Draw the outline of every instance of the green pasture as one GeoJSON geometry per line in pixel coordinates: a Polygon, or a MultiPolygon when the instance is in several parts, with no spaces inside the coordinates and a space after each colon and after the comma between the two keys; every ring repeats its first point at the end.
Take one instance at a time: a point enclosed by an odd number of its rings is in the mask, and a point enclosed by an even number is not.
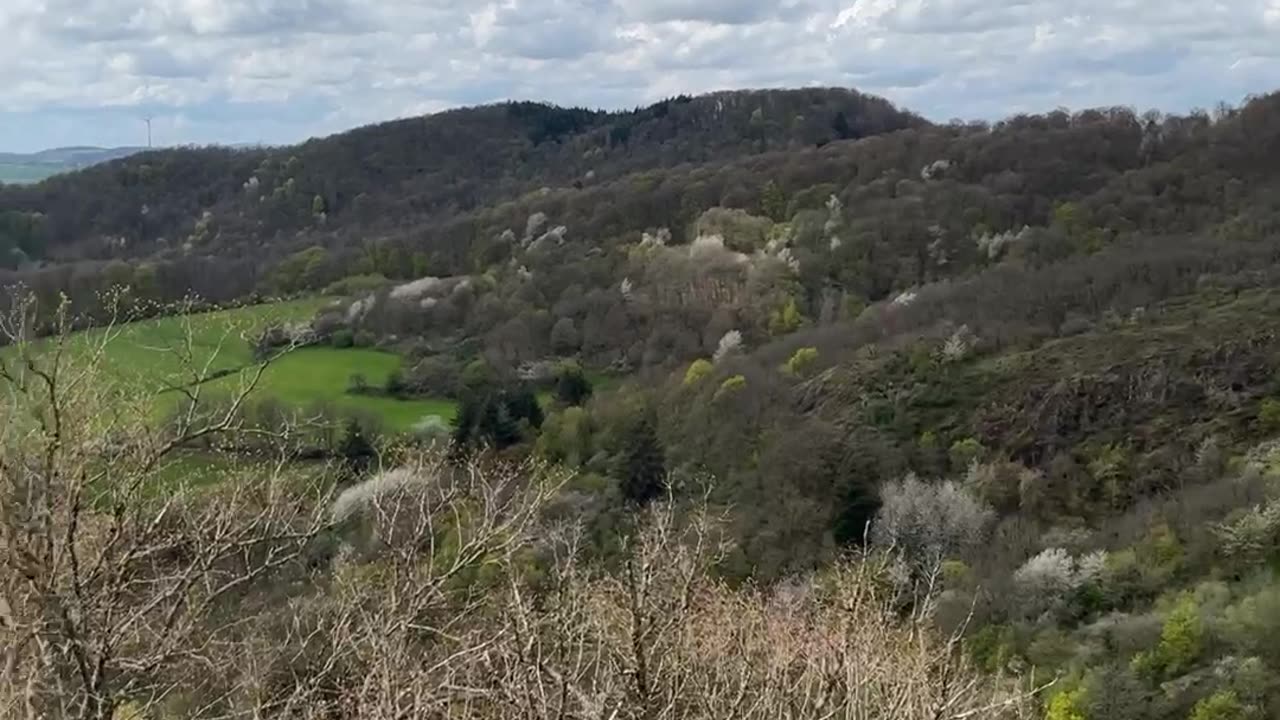
{"type": "MultiPolygon", "coordinates": [[[[309,298],[219,311],[149,319],[78,333],[71,338],[66,351],[77,354],[102,352],[101,366],[108,374],[140,392],[152,393],[190,385],[196,377],[210,378],[202,390],[217,394],[233,393],[253,377],[257,370],[251,342],[270,324],[307,320],[331,300],[324,298],[309,298]]],[[[399,400],[389,397],[347,393],[353,375],[362,375],[370,387],[379,388],[402,363],[400,356],[376,350],[311,347],[297,350],[275,360],[264,371],[254,391],[254,398],[271,398],[298,408],[325,406],[338,410],[352,410],[376,417],[387,431],[405,431],[429,414],[449,419],[456,413],[452,400],[399,400]]],[[[46,340],[36,347],[47,353],[51,348],[46,340]]]]}

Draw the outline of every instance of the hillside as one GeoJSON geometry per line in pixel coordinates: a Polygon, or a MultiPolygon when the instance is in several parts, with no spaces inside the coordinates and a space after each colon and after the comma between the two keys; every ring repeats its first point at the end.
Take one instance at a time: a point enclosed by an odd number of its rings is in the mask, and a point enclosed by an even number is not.
{"type": "MultiPolygon", "coordinates": [[[[309,322],[245,337],[245,356],[306,343],[264,375],[265,403],[185,407],[158,430],[130,428],[138,478],[154,472],[147,445],[296,464],[327,461],[343,494],[334,504],[385,522],[403,500],[449,507],[456,478],[485,478],[470,462],[532,462],[505,478],[512,486],[460,500],[470,510],[441,524],[331,527],[289,570],[298,604],[339,627],[369,577],[433,578],[443,554],[420,566],[412,543],[456,533],[472,517],[503,537],[504,499],[549,468],[567,477],[524,528],[564,540],[591,570],[554,585],[550,541],[504,561],[506,608],[467,604],[481,615],[572,628],[605,598],[644,595],[626,582],[649,541],[701,566],[656,584],[689,591],[660,615],[717,606],[744,620],[821,613],[830,594],[872,586],[888,617],[921,619],[956,640],[940,657],[970,661],[1006,690],[1054,680],[1041,708],[1052,719],[1270,718],[1280,711],[1280,612],[1280,336],[1280,92],[1186,116],[1106,108],[938,126],[852,90],[726,92],[617,114],[521,103],[467,109],[365,128],[285,149],[171,149],[141,154],[25,187],[0,189],[0,236],[11,262],[0,281],[26,283],[35,295],[31,332],[54,334],[64,292],[82,323],[104,317],[103,289],[123,285],[142,309],[195,292],[212,301],[331,295],[309,322]],[[337,433],[304,405],[311,399],[398,409],[383,438],[354,418],[337,433]],[[723,523],[724,546],[703,547],[701,505],[723,523]],[[879,570],[849,570],[850,555],[885,559],[879,570]],[[447,433],[449,455],[414,466],[447,433]],[[523,578],[543,615],[524,617],[523,578]],[[181,433],[198,420],[222,424],[189,440],[181,433]],[[697,552],[661,533],[682,533],[687,520],[697,552]],[[413,422],[426,413],[451,417],[451,424],[413,422]]],[[[487,574],[445,570],[438,597],[483,597],[487,574]]],[[[733,624],[711,652],[718,669],[753,632],[733,624]]],[[[613,676],[590,663],[568,671],[594,682],[613,676]]],[[[771,630],[788,637],[814,620],[771,630]]],[[[413,637],[396,648],[440,647],[413,637]]]]}
{"type": "Polygon", "coordinates": [[[35,183],[54,175],[73,171],[128,156],[140,152],[142,148],[132,147],[110,148],[86,147],[66,147],[46,150],[33,153],[0,153],[0,183],[19,184],[35,183]]]}
{"type": "Polygon", "coordinates": [[[43,256],[63,260],[180,253],[186,240],[193,239],[199,252],[225,253],[289,243],[297,232],[320,237],[347,232],[365,234],[444,220],[453,215],[514,198],[532,190],[600,182],[637,171],[740,157],[772,149],[796,148],[921,125],[922,121],[876,98],[844,90],[726,92],[698,98],[677,98],[633,111],[611,113],[530,103],[515,103],[466,109],[367,127],[293,147],[237,150],[217,148],[153,151],[34,186],[0,190],[0,212],[41,213],[46,221],[43,256]],[[202,237],[201,228],[214,228],[215,239],[202,237]]]}

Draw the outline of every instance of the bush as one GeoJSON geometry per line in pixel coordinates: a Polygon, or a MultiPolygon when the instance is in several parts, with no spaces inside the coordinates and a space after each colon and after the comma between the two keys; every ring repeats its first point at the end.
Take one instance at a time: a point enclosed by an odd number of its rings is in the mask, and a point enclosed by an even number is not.
{"type": "Polygon", "coordinates": [[[356,394],[360,395],[369,394],[372,389],[367,379],[363,374],[357,373],[351,375],[348,382],[347,392],[351,394],[356,394]]]}
{"type": "Polygon", "coordinates": [[[795,351],[784,366],[784,371],[788,374],[794,377],[805,377],[812,369],[819,359],[819,353],[817,349],[813,347],[803,347],[795,351]]]}
{"type": "Polygon", "coordinates": [[[1197,703],[1188,720],[1246,720],[1253,715],[1239,699],[1235,692],[1230,690],[1219,690],[1197,703]]]}
{"type": "Polygon", "coordinates": [[[986,450],[975,438],[965,438],[952,444],[948,454],[952,470],[957,473],[966,471],[972,463],[980,459],[986,450]]]}
{"type": "Polygon", "coordinates": [[[1136,655],[1133,662],[1134,670],[1139,674],[1156,680],[1178,676],[1190,669],[1203,653],[1206,633],[1200,614],[1200,608],[1193,595],[1185,594],[1177,602],[1166,618],[1162,627],[1160,641],[1153,650],[1136,655]]]}
{"type": "Polygon", "coordinates": [[[426,415],[412,426],[413,436],[423,442],[447,442],[452,431],[450,424],[445,419],[438,415],[426,415]]]}
{"type": "Polygon", "coordinates": [[[593,387],[580,366],[575,362],[566,362],[558,369],[556,378],[555,393],[557,400],[567,406],[577,406],[583,404],[593,393],[593,387]]]}
{"type": "Polygon", "coordinates": [[[1280,399],[1270,398],[1262,400],[1257,416],[1258,424],[1263,431],[1270,432],[1275,432],[1280,431],[1280,399]]]}
{"type": "Polygon", "coordinates": [[[405,380],[411,391],[419,395],[452,398],[458,397],[462,390],[462,369],[457,361],[446,355],[437,355],[424,358],[407,371],[405,380]]]}
{"type": "Polygon", "coordinates": [[[390,373],[385,382],[384,389],[387,394],[393,397],[401,397],[405,395],[408,389],[408,386],[401,371],[397,369],[390,373]]]}
{"type": "Polygon", "coordinates": [[[1080,706],[1084,697],[1084,691],[1081,687],[1070,690],[1064,690],[1053,695],[1046,705],[1045,720],[1088,720],[1080,706]]]}
{"type": "Polygon", "coordinates": [[[698,359],[693,362],[686,371],[683,382],[683,385],[687,387],[697,384],[702,380],[713,372],[714,367],[710,361],[703,359],[698,359]]]}
{"type": "Polygon", "coordinates": [[[334,331],[330,337],[330,343],[332,347],[340,349],[345,349],[353,347],[355,343],[355,339],[353,333],[348,329],[343,328],[334,331]]]}
{"type": "Polygon", "coordinates": [[[747,387],[747,383],[746,378],[742,375],[735,375],[724,380],[718,389],[715,394],[714,399],[718,400],[724,397],[736,394],[747,387]]]}

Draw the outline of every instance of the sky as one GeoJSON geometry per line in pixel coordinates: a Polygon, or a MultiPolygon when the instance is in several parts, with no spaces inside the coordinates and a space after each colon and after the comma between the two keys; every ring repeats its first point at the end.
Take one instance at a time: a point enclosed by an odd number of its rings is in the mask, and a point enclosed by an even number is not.
{"type": "Polygon", "coordinates": [[[1280,0],[746,0],[130,0],[0,0],[0,151],[24,152],[62,145],[145,145],[145,117],[151,117],[155,144],[290,143],[374,122],[506,99],[529,99],[613,109],[645,104],[673,95],[736,88],[845,86],[884,96],[931,119],[998,119],[1015,113],[1116,105],[1177,112],[1280,89],[1280,0]]]}

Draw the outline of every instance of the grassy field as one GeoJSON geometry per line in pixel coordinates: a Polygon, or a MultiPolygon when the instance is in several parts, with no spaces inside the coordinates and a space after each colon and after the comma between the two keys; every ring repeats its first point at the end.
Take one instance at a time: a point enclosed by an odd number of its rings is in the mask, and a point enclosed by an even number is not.
{"type": "MultiPolygon", "coordinates": [[[[214,312],[152,319],[76,334],[71,345],[72,353],[92,352],[109,332],[112,336],[102,359],[103,367],[113,376],[141,391],[154,392],[191,383],[190,365],[183,359],[186,355],[209,371],[231,373],[206,384],[210,390],[231,392],[240,386],[255,366],[251,342],[268,324],[310,319],[329,299],[310,298],[214,312]]],[[[376,350],[313,347],[297,350],[275,361],[265,372],[254,395],[259,398],[271,398],[301,408],[325,405],[340,410],[357,410],[377,417],[388,431],[406,431],[428,414],[450,419],[455,415],[455,403],[445,400],[421,400],[403,401],[387,397],[348,394],[351,376],[361,374],[371,387],[380,387],[401,364],[400,356],[376,350]]]]}
{"type": "MultiPolygon", "coordinates": [[[[361,374],[371,387],[381,387],[392,373],[400,368],[401,358],[395,354],[369,349],[339,349],[314,347],[296,350],[273,363],[264,374],[260,384],[260,395],[275,398],[287,404],[303,407],[319,403],[340,409],[361,411],[378,417],[388,430],[399,431],[408,430],[425,416],[438,415],[449,421],[454,417],[456,405],[450,400],[399,400],[390,397],[352,394],[347,392],[352,376],[361,374]]],[[[229,377],[213,384],[235,383],[237,378],[229,377]]]]}
{"type": "Polygon", "coordinates": [[[104,334],[111,333],[112,338],[103,361],[112,374],[147,390],[158,390],[169,385],[187,381],[189,370],[183,356],[187,355],[210,371],[233,370],[251,364],[253,360],[251,341],[265,327],[274,323],[298,321],[312,317],[327,301],[317,298],[250,306],[223,311],[149,319],[106,329],[91,330],[77,336],[77,350],[81,351],[101,344],[104,334]]]}

